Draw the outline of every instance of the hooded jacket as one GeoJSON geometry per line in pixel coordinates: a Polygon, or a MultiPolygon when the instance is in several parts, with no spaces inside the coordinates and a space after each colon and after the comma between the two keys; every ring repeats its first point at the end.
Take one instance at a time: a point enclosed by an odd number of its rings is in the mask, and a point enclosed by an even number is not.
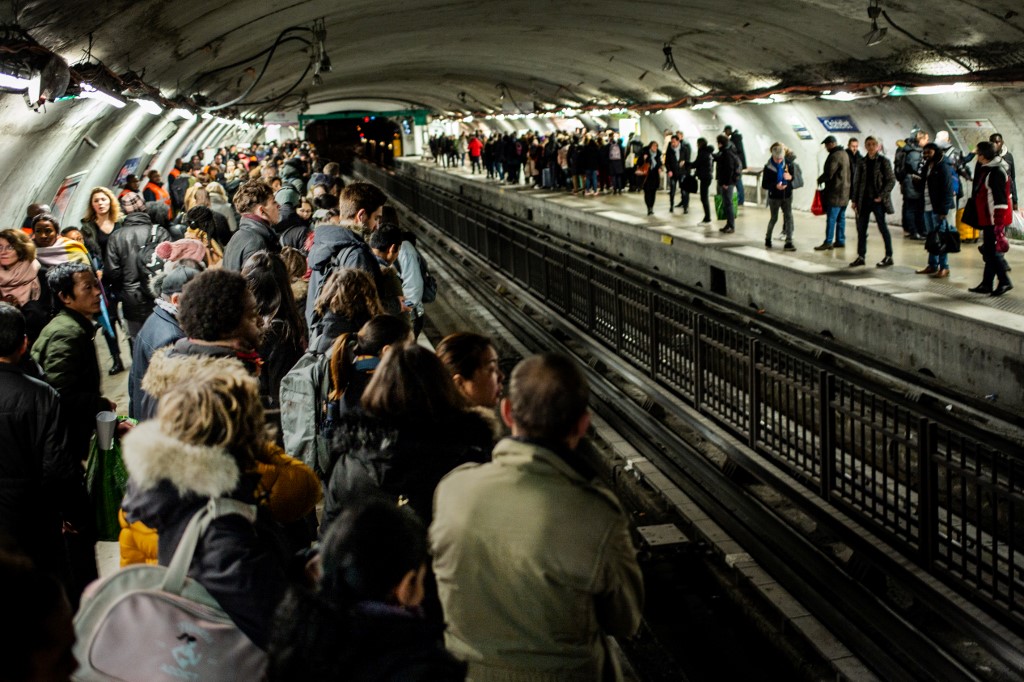
{"type": "Polygon", "coordinates": [[[989,226],[1006,227],[1012,223],[1012,190],[1008,165],[1003,158],[998,157],[984,165],[979,165],[974,178],[974,189],[969,207],[965,208],[965,222],[976,227],[985,227],[989,226]],[[968,216],[968,211],[973,212],[973,216],[968,216]]]}
{"type": "Polygon", "coordinates": [[[226,269],[240,272],[248,258],[258,251],[267,251],[271,253],[279,253],[281,249],[278,237],[274,230],[268,223],[255,219],[249,215],[243,215],[240,220],[238,229],[232,236],[224,250],[224,257],[221,265],[226,269]]]}
{"type": "MultiPolygon", "coordinates": [[[[190,519],[214,497],[228,497],[254,505],[255,472],[241,472],[234,456],[220,448],[183,442],[162,431],[158,422],[152,421],[138,426],[123,438],[123,459],[129,474],[128,488],[123,503],[124,517],[130,524],[139,521],[158,532],[158,563],[168,565],[190,519]]],[[[214,519],[201,538],[188,574],[205,588],[242,631],[259,647],[265,649],[274,611],[286,588],[287,551],[274,538],[276,530],[262,512],[254,525],[237,514],[214,519]]]]}
{"type": "Polygon", "coordinates": [[[171,240],[171,235],[164,227],[156,226],[146,213],[136,212],[125,217],[123,225],[111,233],[107,244],[106,255],[106,266],[103,281],[120,294],[125,318],[136,322],[144,322],[152,310],[154,300],[151,293],[143,287],[138,256],[144,247],[152,238],[156,244],[171,240]]]}
{"type": "Polygon", "coordinates": [[[321,292],[324,280],[335,269],[353,268],[365,271],[373,277],[378,291],[382,291],[385,284],[376,257],[361,235],[356,232],[359,227],[350,222],[339,225],[329,224],[320,225],[315,229],[313,244],[308,255],[308,263],[311,270],[310,283],[305,313],[307,323],[312,327],[314,320],[314,305],[321,292]]]}

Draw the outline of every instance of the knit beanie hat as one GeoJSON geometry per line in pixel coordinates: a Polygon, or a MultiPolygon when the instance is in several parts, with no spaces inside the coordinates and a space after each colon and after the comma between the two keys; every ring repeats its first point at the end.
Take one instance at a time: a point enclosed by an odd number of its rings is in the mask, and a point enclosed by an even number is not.
{"type": "Polygon", "coordinates": [[[202,242],[194,239],[182,239],[175,242],[163,242],[157,245],[155,252],[158,257],[166,261],[176,261],[185,258],[189,258],[201,262],[205,261],[206,255],[206,248],[202,242]]]}

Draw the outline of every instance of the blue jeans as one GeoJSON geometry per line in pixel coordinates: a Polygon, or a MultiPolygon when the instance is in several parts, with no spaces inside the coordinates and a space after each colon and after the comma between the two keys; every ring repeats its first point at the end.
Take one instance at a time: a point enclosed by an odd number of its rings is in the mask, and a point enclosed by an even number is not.
{"type": "Polygon", "coordinates": [[[903,227],[904,233],[917,234],[922,234],[925,230],[924,219],[925,221],[924,198],[908,198],[904,196],[902,212],[903,227]]]}
{"type": "MultiPolygon", "coordinates": [[[[926,236],[936,231],[945,231],[949,229],[946,214],[934,213],[931,211],[925,211],[924,216],[924,228],[926,236]]],[[[948,253],[944,253],[937,255],[928,253],[928,265],[937,269],[948,269],[948,253]]]]}
{"type": "Polygon", "coordinates": [[[745,195],[742,172],[740,178],[736,185],[737,204],[740,206],[744,205],[744,201],[745,195]]]}
{"type": "Polygon", "coordinates": [[[598,170],[586,170],[586,190],[596,192],[598,189],[598,170]]]}
{"type": "Polygon", "coordinates": [[[841,244],[845,244],[845,231],[846,205],[839,207],[829,206],[826,211],[826,230],[825,243],[833,243],[833,237],[835,237],[835,242],[841,244]]]}

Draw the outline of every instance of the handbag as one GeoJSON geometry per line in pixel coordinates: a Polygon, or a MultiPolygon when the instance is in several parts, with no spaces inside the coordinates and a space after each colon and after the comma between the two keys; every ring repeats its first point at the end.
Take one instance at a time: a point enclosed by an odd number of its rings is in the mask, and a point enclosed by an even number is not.
{"type": "Polygon", "coordinates": [[[124,681],[221,680],[225,679],[256,680],[264,678],[266,655],[234,623],[202,585],[186,576],[202,534],[214,519],[237,513],[252,522],[256,516],[256,506],[225,498],[214,498],[190,520],[169,565],[165,567],[141,564],[126,567],[91,585],[83,596],[81,607],[73,621],[77,639],[73,652],[81,666],[73,678],[83,681],[120,680],[124,681]]]}
{"type": "Polygon", "coordinates": [[[952,230],[947,229],[937,233],[939,234],[944,246],[945,253],[959,253],[961,250],[961,243],[959,231],[954,229],[952,230]]]}
{"type": "Polygon", "coordinates": [[[650,163],[643,163],[635,168],[635,175],[637,176],[644,177],[648,175],[650,171],[650,163]]]}
{"type": "MultiPolygon", "coordinates": [[[[716,216],[718,220],[725,220],[726,218],[724,210],[724,204],[723,195],[719,194],[715,194],[715,204],[716,216]]],[[[734,192],[732,196],[733,210],[733,215],[734,217],[738,215],[738,195],[734,192]]]]}
{"type": "Polygon", "coordinates": [[[682,183],[681,182],[683,191],[690,193],[696,193],[698,190],[698,182],[696,177],[688,173],[683,176],[682,183]]]}
{"type": "Polygon", "coordinates": [[[811,206],[811,213],[816,216],[820,216],[825,215],[825,210],[824,208],[820,189],[816,189],[811,206]]]}

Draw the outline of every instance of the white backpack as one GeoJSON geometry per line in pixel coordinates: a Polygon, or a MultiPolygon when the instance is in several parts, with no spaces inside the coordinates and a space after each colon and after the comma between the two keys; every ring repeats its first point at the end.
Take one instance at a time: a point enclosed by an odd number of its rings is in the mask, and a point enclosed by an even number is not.
{"type": "Polygon", "coordinates": [[[214,498],[192,517],[168,567],[134,564],[89,585],[73,622],[78,639],[73,651],[81,666],[74,676],[74,680],[95,681],[153,682],[191,680],[259,680],[265,678],[266,656],[230,619],[204,587],[186,576],[197,546],[211,520],[236,513],[253,522],[256,516],[256,506],[225,498],[214,498]]]}

